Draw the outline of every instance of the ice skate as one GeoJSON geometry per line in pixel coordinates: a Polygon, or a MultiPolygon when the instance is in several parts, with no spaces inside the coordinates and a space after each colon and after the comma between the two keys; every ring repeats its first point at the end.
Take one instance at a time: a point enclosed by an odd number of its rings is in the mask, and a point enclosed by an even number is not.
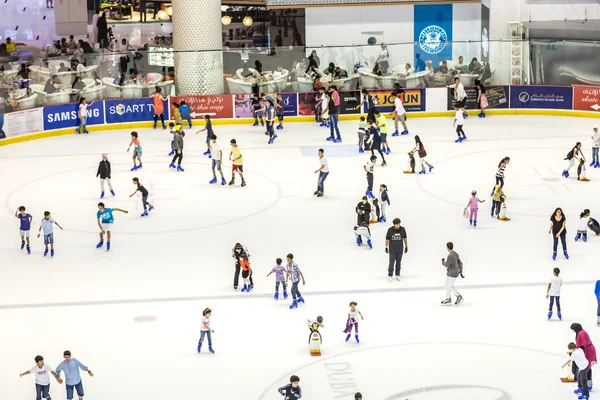
{"type": "Polygon", "coordinates": [[[274,297],[275,300],[278,300],[279,296],[279,292],[277,292],[279,291],[275,292],[274,297]]]}
{"type": "Polygon", "coordinates": [[[55,252],[54,249],[51,249],[50,254],[51,257],[54,257],[55,252]]]}
{"type": "Polygon", "coordinates": [[[141,217],[147,217],[148,216],[148,212],[146,211],[144,211],[141,215],[141,217]]]}
{"type": "Polygon", "coordinates": [[[558,314],[557,315],[560,321],[561,320],[562,322],[562,315],[560,311],[556,313],[558,314]]]}
{"type": "Polygon", "coordinates": [[[233,177],[228,184],[229,185],[231,186],[235,184],[235,180],[233,177]]]}
{"type": "Polygon", "coordinates": [[[172,149],[168,155],[170,157],[174,155],[175,153],[174,149],[173,151],[172,149]]]}
{"type": "Polygon", "coordinates": [[[103,199],[105,194],[105,192],[101,192],[100,198],[103,199]]]}
{"type": "Polygon", "coordinates": [[[209,345],[209,351],[211,354],[215,354],[214,350],[213,350],[212,346],[209,345]]]}
{"type": "Polygon", "coordinates": [[[456,302],[455,300],[455,305],[457,305],[463,302],[464,299],[463,299],[462,295],[459,294],[457,297],[456,302]]]}
{"type": "Polygon", "coordinates": [[[101,241],[96,245],[96,248],[100,248],[103,247],[104,243],[105,242],[101,241]]]}
{"type": "Polygon", "coordinates": [[[31,250],[29,245],[27,245],[26,248],[27,253],[30,254],[31,254],[31,250]]]}
{"type": "Polygon", "coordinates": [[[387,165],[386,161],[385,163],[384,161],[381,165],[382,167],[386,167],[387,165]]]}
{"type": "Polygon", "coordinates": [[[399,134],[398,130],[395,130],[392,134],[391,136],[396,137],[394,136],[399,136],[399,134]]]}
{"type": "Polygon", "coordinates": [[[303,303],[304,305],[305,301],[301,295],[298,300],[298,303],[303,303]]]}
{"type": "Polygon", "coordinates": [[[333,136],[329,136],[329,137],[325,139],[328,141],[334,141],[335,137],[333,136]]]}
{"type": "Polygon", "coordinates": [[[180,172],[184,172],[184,169],[180,166],[182,165],[178,165],[177,167],[177,171],[180,172]]]}
{"type": "Polygon", "coordinates": [[[351,334],[347,334],[346,338],[345,339],[346,342],[348,342],[351,336],[351,334]]]}
{"type": "Polygon", "coordinates": [[[431,173],[434,168],[434,166],[430,165],[429,168],[429,172],[431,173]]]}
{"type": "Polygon", "coordinates": [[[153,210],[154,210],[154,206],[151,205],[148,210],[149,212],[153,210]]]}
{"type": "Polygon", "coordinates": [[[551,310],[549,313],[548,311],[547,318],[549,320],[550,320],[553,314],[553,313],[551,310]]]}
{"type": "Polygon", "coordinates": [[[363,245],[362,244],[360,237],[357,237],[356,240],[357,245],[359,246],[363,245]]]}
{"type": "Polygon", "coordinates": [[[584,233],[582,236],[583,242],[587,242],[587,234],[584,233]]]}
{"type": "Polygon", "coordinates": [[[460,137],[456,139],[455,142],[456,143],[461,143],[463,139],[461,138],[463,137],[460,137]]]}
{"type": "Polygon", "coordinates": [[[358,344],[359,342],[360,344],[359,338],[357,333],[355,336],[355,339],[358,344]]]}
{"type": "Polygon", "coordinates": [[[248,285],[244,284],[243,289],[242,287],[241,292],[247,292],[248,290],[248,285]]]}
{"type": "Polygon", "coordinates": [[[226,181],[224,178],[221,178],[221,185],[226,185],[227,182],[226,181]]]}
{"type": "Polygon", "coordinates": [[[447,298],[440,303],[443,305],[451,304],[451,298],[447,298]]]}
{"type": "Polygon", "coordinates": [[[197,353],[200,353],[201,351],[201,345],[197,345],[197,353]]]}
{"type": "Polygon", "coordinates": [[[209,184],[216,184],[217,182],[217,178],[215,177],[213,177],[213,179],[209,181],[209,184]]]}
{"type": "Polygon", "coordinates": [[[341,143],[342,141],[342,139],[340,138],[337,138],[333,139],[333,142],[336,143],[341,143]]]}
{"type": "Polygon", "coordinates": [[[177,168],[175,164],[173,162],[169,164],[169,168],[173,168],[173,169],[177,168]]]}
{"type": "Polygon", "coordinates": [[[287,291],[285,290],[284,289],[283,294],[284,299],[287,299],[288,297],[287,291]]]}
{"type": "Polygon", "coordinates": [[[110,251],[111,247],[111,246],[110,242],[107,242],[106,250],[109,251],[110,251]]]}
{"type": "Polygon", "coordinates": [[[372,244],[371,239],[368,239],[367,242],[367,244],[371,250],[373,248],[372,244]]]}
{"type": "Polygon", "coordinates": [[[401,281],[401,279],[400,275],[396,275],[395,278],[397,281],[401,281]]]}
{"type": "Polygon", "coordinates": [[[295,300],[294,299],[292,303],[289,307],[289,309],[293,309],[298,307],[298,302],[295,300]]]}
{"type": "Polygon", "coordinates": [[[478,221],[474,220],[473,225],[475,228],[477,226],[477,222],[478,221]]]}
{"type": "Polygon", "coordinates": [[[241,184],[242,187],[245,187],[246,185],[246,183],[244,179],[242,179],[241,184]]]}
{"type": "Polygon", "coordinates": [[[553,252],[552,259],[552,260],[556,260],[557,254],[557,252],[553,252]]]}
{"type": "Polygon", "coordinates": [[[22,241],[21,245],[21,249],[22,251],[25,247],[25,241],[22,241]]]}
{"type": "Polygon", "coordinates": [[[132,171],[132,172],[137,170],[139,168],[136,166],[133,167],[129,170],[132,171]]]}
{"type": "Polygon", "coordinates": [[[45,258],[47,255],[49,250],[46,248],[43,254],[45,258]]]}
{"type": "Polygon", "coordinates": [[[204,155],[209,155],[211,153],[209,149],[202,154],[204,155]]]}
{"type": "Polygon", "coordinates": [[[401,132],[401,135],[408,135],[409,133],[409,131],[407,130],[405,130],[401,132]]]}
{"type": "Polygon", "coordinates": [[[115,191],[111,189],[110,191],[112,196],[116,196],[115,192],[113,192],[115,191]]]}
{"type": "Polygon", "coordinates": [[[568,260],[569,258],[568,252],[566,251],[563,252],[564,257],[568,260]]]}
{"type": "Polygon", "coordinates": [[[581,234],[579,233],[577,233],[575,237],[575,241],[577,242],[581,237],[581,234]]]}
{"type": "Polygon", "coordinates": [[[390,283],[393,282],[393,277],[389,276],[388,275],[388,280],[390,283]]]}
{"type": "Polygon", "coordinates": [[[422,175],[426,174],[426,171],[427,170],[423,169],[417,173],[422,175]]]}

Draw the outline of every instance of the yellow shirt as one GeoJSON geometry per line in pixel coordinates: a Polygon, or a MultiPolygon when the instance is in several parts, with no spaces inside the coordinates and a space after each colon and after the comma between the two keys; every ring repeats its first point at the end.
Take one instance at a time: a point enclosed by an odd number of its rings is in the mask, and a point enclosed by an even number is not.
{"type": "Polygon", "coordinates": [[[496,185],[495,190],[493,195],[492,200],[496,201],[500,201],[501,196],[505,194],[500,186],[501,185],[496,185]]]}
{"type": "Polygon", "coordinates": [[[11,53],[15,52],[15,48],[16,46],[15,42],[10,41],[12,42],[10,43],[6,43],[6,48],[9,53],[11,53]]]}
{"type": "Polygon", "coordinates": [[[231,150],[232,155],[231,157],[233,165],[243,165],[243,160],[241,150],[239,147],[232,147],[231,150]],[[236,160],[239,156],[240,158],[236,160]]]}
{"type": "Polygon", "coordinates": [[[389,133],[388,132],[387,120],[385,116],[382,114],[381,113],[379,118],[376,119],[380,128],[380,133],[385,134],[389,133]]]}

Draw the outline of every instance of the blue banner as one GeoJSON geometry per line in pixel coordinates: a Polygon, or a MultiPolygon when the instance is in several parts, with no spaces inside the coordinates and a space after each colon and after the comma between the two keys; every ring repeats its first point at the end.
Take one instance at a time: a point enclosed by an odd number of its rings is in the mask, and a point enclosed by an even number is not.
{"type": "Polygon", "coordinates": [[[558,109],[571,110],[573,107],[573,89],[569,87],[535,86],[512,86],[510,90],[510,108],[517,109],[558,109]]]}
{"type": "Polygon", "coordinates": [[[295,93],[285,93],[281,94],[283,102],[284,108],[284,114],[287,118],[287,116],[298,116],[298,95],[295,93]]]}
{"type": "MultiPolygon", "coordinates": [[[[106,120],[107,123],[120,123],[129,122],[152,121],[154,116],[154,103],[153,98],[139,98],[135,99],[105,100],[106,120]]],[[[169,112],[168,101],[163,101],[165,120],[169,120],[169,112]]]]}
{"type": "Polygon", "coordinates": [[[442,60],[452,60],[452,42],[453,14],[453,8],[452,4],[441,4],[437,5],[414,5],[414,42],[417,43],[414,50],[415,56],[415,67],[423,66],[425,61],[431,60],[433,68],[437,68],[442,60]]]}
{"type": "MultiPolygon", "coordinates": [[[[70,104],[44,107],[43,111],[44,131],[49,130],[72,127],[77,127],[79,123],[78,111],[79,103],[72,103],[70,104]]],[[[87,125],[96,125],[105,123],[104,116],[104,105],[103,101],[95,101],[92,105],[87,108],[87,125]]]]}

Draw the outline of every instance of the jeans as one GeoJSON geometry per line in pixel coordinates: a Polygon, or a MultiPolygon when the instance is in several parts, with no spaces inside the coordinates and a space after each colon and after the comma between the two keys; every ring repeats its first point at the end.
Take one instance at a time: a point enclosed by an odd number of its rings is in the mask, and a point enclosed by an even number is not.
{"type": "Polygon", "coordinates": [[[334,129],[338,139],[341,139],[341,136],[338,125],[338,115],[336,114],[330,114],[330,136],[333,137],[334,135],[334,129]]]}
{"type": "Polygon", "coordinates": [[[589,392],[588,383],[589,375],[591,371],[589,364],[585,369],[581,370],[579,370],[579,372],[576,377],[577,378],[578,388],[580,388],[584,396],[589,396],[589,392]]]}
{"type": "Polygon", "coordinates": [[[81,132],[85,132],[83,131],[87,130],[87,116],[82,116],[84,117],[80,117],[79,131],[81,132]]]}
{"type": "Polygon", "coordinates": [[[188,122],[189,128],[192,128],[192,123],[191,116],[189,115],[185,115],[187,116],[182,116],[182,118],[183,118],[188,122]]]}
{"type": "Polygon", "coordinates": [[[367,190],[370,192],[372,192],[373,188],[373,184],[374,178],[373,173],[367,172],[366,177],[367,177],[367,181],[368,185],[367,190]]]}
{"type": "Polygon", "coordinates": [[[284,293],[285,292],[287,288],[286,289],[286,284],[285,282],[281,282],[277,281],[276,284],[276,292],[280,291],[279,290],[279,285],[281,284],[283,288],[284,293]]]}
{"type": "Polygon", "coordinates": [[[36,387],[36,400],[40,400],[50,398],[49,394],[50,384],[46,385],[40,385],[36,383],[35,385],[36,387]]]}
{"type": "Polygon", "coordinates": [[[201,346],[204,340],[204,339],[206,335],[208,339],[208,343],[209,347],[212,347],[212,340],[211,331],[207,331],[201,330],[200,334],[200,338],[198,344],[200,346],[201,346]]]}
{"type": "Polygon", "coordinates": [[[146,200],[148,200],[148,196],[146,195],[147,196],[142,196],[142,200],[144,211],[147,211],[147,207],[149,206],[152,207],[152,205],[146,200]]]}
{"type": "Polygon", "coordinates": [[[457,278],[452,278],[454,277],[447,276],[446,279],[445,290],[446,294],[446,298],[451,298],[451,294],[457,296],[461,295],[460,294],[454,286],[455,282],[457,278]]]}
{"type": "Polygon", "coordinates": [[[597,147],[592,147],[592,161],[595,163],[599,163],[599,148],[597,147]]]}
{"type": "MultiPolygon", "coordinates": [[[[566,252],[567,251],[566,238],[566,234],[563,230],[563,232],[560,236],[560,240],[562,245],[563,251],[566,252]]],[[[556,252],[557,252],[559,238],[556,237],[556,235],[553,235],[553,251],[556,252]]]]}
{"type": "Polygon", "coordinates": [[[275,133],[274,132],[274,121],[267,121],[267,133],[268,133],[270,138],[272,138],[273,137],[275,133]]]}
{"type": "Polygon", "coordinates": [[[492,218],[494,215],[498,216],[500,211],[501,205],[500,201],[492,200],[492,206],[491,210],[492,218]]]}
{"type": "Polygon", "coordinates": [[[396,276],[400,276],[401,264],[403,252],[403,248],[401,248],[400,251],[396,252],[389,252],[388,276],[391,277],[395,274],[396,276]]]}
{"type": "Polygon", "coordinates": [[[326,172],[320,171],[319,173],[318,184],[317,188],[318,192],[323,193],[324,191],[324,181],[326,180],[329,173],[330,172],[326,172]]]}
{"type": "Polygon", "coordinates": [[[293,282],[292,285],[291,291],[293,299],[295,300],[302,297],[300,291],[299,293],[298,287],[299,281],[295,281],[297,282],[293,282]]]}
{"type": "Polygon", "coordinates": [[[81,380],[78,384],[74,385],[70,385],[66,384],[67,400],[71,400],[73,399],[73,395],[74,387],[79,397],[83,397],[84,396],[84,392],[82,382],[81,380]]]}
{"type": "Polygon", "coordinates": [[[557,311],[560,312],[561,312],[560,300],[560,296],[550,296],[549,311],[552,312],[553,310],[554,302],[556,299],[556,303],[557,311]]]}

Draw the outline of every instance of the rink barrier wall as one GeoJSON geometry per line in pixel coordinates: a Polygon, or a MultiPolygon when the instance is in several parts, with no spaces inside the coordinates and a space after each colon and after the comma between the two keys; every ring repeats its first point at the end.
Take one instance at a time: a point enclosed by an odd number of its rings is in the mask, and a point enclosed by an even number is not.
{"type": "MultiPolygon", "coordinates": [[[[524,86],[490,85],[486,89],[489,105],[486,115],[531,115],[600,118],[600,88],[580,86],[524,86]]],[[[0,130],[5,133],[4,138],[0,135],[0,146],[33,140],[74,134],[79,122],[77,114],[78,103],[41,107],[0,114],[0,130]]],[[[209,114],[213,119],[213,125],[251,124],[253,120],[250,105],[251,95],[247,94],[229,95],[173,96],[163,103],[166,121],[173,112],[173,104],[184,99],[189,106],[193,126],[203,127],[204,114],[209,114]]],[[[96,101],[88,109],[88,131],[93,132],[109,130],[129,130],[153,127],[154,104],[151,98],[113,99],[96,101]]],[[[423,89],[406,89],[404,96],[405,107],[411,118],[453,117],[453,88],[428,88],[423,89]]],[[[282,93],[285,117],[284,122],[314,122],[314,93],[298,93],[282,93]]],[[[361,101],[361,93],[357,90],[340,92],[340,121],[355,120],[368,109],[356,110],[361,101]]],[[[371,94],[379,100],[378,110],[391,113],[393,106],[392,90],[370,90],[371,94]]],[[[473,117],[478,114],[477,93],[473,88],[466,88],[467,98],[465,107],[473,117]]]]}

